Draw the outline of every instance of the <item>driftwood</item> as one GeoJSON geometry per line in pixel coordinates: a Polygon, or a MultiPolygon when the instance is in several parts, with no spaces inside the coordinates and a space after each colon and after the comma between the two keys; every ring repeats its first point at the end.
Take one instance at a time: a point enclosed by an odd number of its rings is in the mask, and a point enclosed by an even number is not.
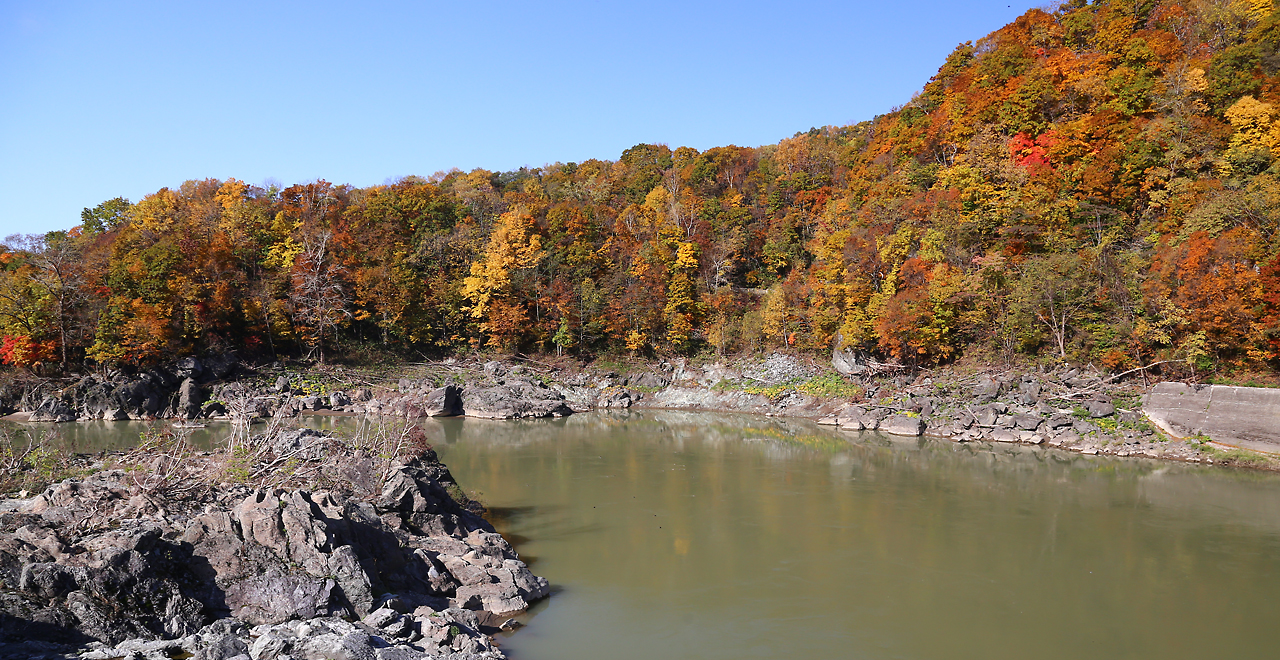
{"type": "Polygon", "coordinates": [[[1143,372],[1157,366],[1169,363],[1188,362],[1186,359],[1174,359],[1170,360],[1164,360],[1116,374],[1104,379],[1100,379],[1097,384],[1085,388],[1073,390],[1062,396],[1056,396],[1052,398],[1069,401],[1097,393],[1101,387],[1127,375],[1137,372],[1143,372]]]}

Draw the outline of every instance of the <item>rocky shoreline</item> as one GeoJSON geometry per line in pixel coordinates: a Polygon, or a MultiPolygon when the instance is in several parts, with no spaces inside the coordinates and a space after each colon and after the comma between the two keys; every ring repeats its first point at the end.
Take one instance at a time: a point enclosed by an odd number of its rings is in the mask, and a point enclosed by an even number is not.
{"type": "MultiPolygon", "coordinates": [[[[410,659],[494,660],[504,657],[490,635],[511,624],[509,617],[549,594],[546,580],[533,575],[511,547],[478,513],[452,497],[462,491],[428,447],[405,462],[380,461],[371,448],[303,428],[247,439],[239,454],[199,452],[178,446],[150,447],[122,459],[122,466],[59,482],[32,498],[3,500],[0,516],[0,658],[150,659],[188,657],[201,660],[410,659]],[[246,446],[253,461],[241,461],[246,446]],[[244,483],[221,481],[239,476],[244,483]]],[[[392,437],[401,449],[415,445],[406,434],[392,437]]]]}
{"type": "Polygon", "coordinates": [[[393,376],[359,379],[340,373],[320,374],[287,370],[277,365],[253,368],[225,355],[202,361],[192,357],[136,376],[86,377],[56,389],[49,383],[0,393],[0,412],[15,412],[31,421],[66,421],[100,419],[249,419],[308,412],[409,418],[460,415],[496,419],[554,417],[589,411],[643,408],[728,411],[809,418],[852,431],[873,430],[897,435],[938,437],[958,442],[981,441],[1047,445],[1087,454],[1104,454],[1271,468],[1279,467],[1266,453],[1243,452],[1237,447],[1267,448],[1267,443],[1229,446],[1211,441],[1218,438],[1182,429],[1184,437],[1175,437],[1168,424],[1152,424],[1144,414],[1143,399],[1152,390],[1140,380],[1113,380],[1099,372],[1074,368],[1011,370],[984,368],[909,371],[893,365],[879,365],[846,351],[837,351],[828,364],[776,352],[766,357],[692,364],[682,360],[612,365],[562,362],[453,360],[405,366],[393,376]]]}

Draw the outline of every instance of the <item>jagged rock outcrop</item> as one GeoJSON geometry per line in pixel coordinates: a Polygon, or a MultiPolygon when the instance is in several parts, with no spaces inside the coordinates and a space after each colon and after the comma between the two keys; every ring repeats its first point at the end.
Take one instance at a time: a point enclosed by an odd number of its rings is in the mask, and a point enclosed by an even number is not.
{"type": "MultiPolygon", "coordinates": [[[[0,637],[0,657],[15,644],[33,642],[73,646],[96,642],[102,658],[179,651],[199,657],[232,657],[249,649],[251,657],[342,657],[336,649],[349,647],[349,656],[414,658],[462,653],[462,657],[501,657],[481,629],[547,595],[547,581],[534,575],[488,523],[450,497],[453,479],[429,449],[418,459],[392,469],[379,488],[367,481],[343,490],[237,489],[190,499],[169,499],[139,492],[134,475],[117,469],[57,484],[0,515],[0,637]],[[344,618],[366,619],[364,624],[349,624],[344,618]]],[[[281,435],[281,453],[300,443],[311,430],[281,435]]]]}

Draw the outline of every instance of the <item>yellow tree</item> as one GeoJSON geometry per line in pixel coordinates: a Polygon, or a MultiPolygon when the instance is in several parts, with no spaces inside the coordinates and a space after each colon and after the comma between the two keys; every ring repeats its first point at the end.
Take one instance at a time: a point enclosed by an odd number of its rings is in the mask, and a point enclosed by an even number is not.
{"type": "Polygon", "coordinates": [[[698,308],[694,276],[699,266],[697,244],[690,242],[681,242],[677,248],[675,261],[671,264],[666,303],[664,311],[668,327],[666,338],[679,350],[686,349],[691,340],[698,308]]]}
{"type": "Polygon", "coordinates": [[[472,317],[481,320],[481,331],[488,334],[490,343],[509,345],[517,338],[526,318],[523,307],[512,296],[512,274],[535,267],[544,256],[540,237],[533,232],[534,218],[522,204],[511,210],[499,216],[481,257],[470,265],[470,275],[464,279],[462,293],[471,303],[469,310],[472,317]]]}

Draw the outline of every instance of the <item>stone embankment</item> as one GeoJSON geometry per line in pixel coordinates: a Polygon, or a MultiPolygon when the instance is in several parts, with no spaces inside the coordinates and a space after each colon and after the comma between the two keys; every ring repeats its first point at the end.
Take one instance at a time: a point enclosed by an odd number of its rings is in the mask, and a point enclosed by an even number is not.
{"type": "Polygon", "coordinates": [[[1196,386],[1183,383],[1170,382],[1158,384],[1143,398],[1143,409],[1148,418],[1170,436],[1181,438],[1208,437],[1217,442],[1246,449],[1280,454],[1280,389],[1215,385],[1196,386]]]}
{"type": "Polygon", "coordinates": [[[279,435],[264,464],[314,466],[298,472],[333,476],[329,490],[218,485],[200,489],[182,475],[216,469],[209,454],[196,455],[169,467],[178,472],[158,480],[146,470],[109,470],[57,483],[31,499],[3,501],[0,517],[0,658],[196,658],[202,660],[484,658],[503,658],[489,634],[510,623],[508,617],[548,594],[547,581],[532,574],[506,541],[484,519],[449,496],[458,487],[430,449],[406,464],[392,465],[380,475],[375,459],[363,451],[338,451],[325,435],[304,429],[279,435]]]}

